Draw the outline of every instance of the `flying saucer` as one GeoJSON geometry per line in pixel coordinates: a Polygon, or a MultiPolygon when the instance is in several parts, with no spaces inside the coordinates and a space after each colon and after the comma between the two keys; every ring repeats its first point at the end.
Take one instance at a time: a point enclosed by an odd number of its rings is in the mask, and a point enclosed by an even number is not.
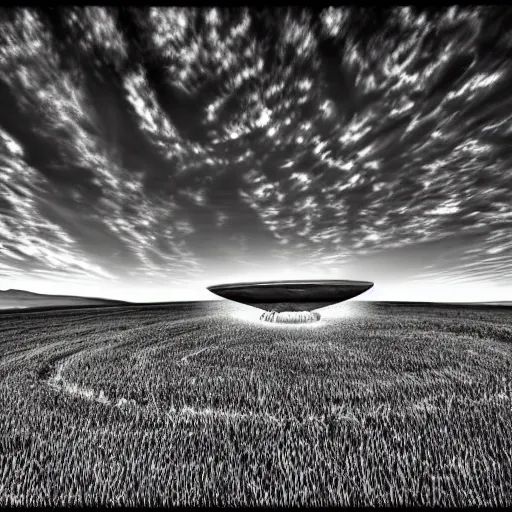
{"type": "Polygon", "coordinates": [[[242,283],[225,284],[208,287],[208,290],[217,295],[224,298],[268,311],[280,313],[285,312],[298,312],[311,311],[345,301],[361,294],[373,287],[373,282],[342,280],[318,280],[295,281],[277,281],[242,283]]]}

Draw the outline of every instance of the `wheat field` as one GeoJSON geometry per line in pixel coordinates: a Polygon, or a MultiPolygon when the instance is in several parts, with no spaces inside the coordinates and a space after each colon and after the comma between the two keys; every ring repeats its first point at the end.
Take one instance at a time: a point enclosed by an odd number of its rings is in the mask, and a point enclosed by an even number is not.
{"type": "Polygon", "coordinates": [[[261,312],[251,308],[255,322],[237,316],[229,303],[207,303],[0,314],[0,505],[235,505],[376,505],[487,506],[512,505],[512,308],[416,306],[354,303],[337,308],[350,314],[328,316],[318,323],[306,326],[266,325],[256,320],[261,312]]]}

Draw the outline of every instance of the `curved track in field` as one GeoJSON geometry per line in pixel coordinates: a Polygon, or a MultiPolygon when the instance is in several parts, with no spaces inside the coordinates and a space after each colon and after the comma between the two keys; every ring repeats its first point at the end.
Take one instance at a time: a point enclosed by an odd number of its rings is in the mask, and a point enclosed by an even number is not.
{"type": "MultiPolygon", "coordinates": [[[[177,349],[166,354],[166,362],[180,366],[188,365],[193,358],[217,349],[227,343],[223,338],[221,343],[198,346],[193,339],[195,334],[209,330],[208,323],[216,311],[193,310],[191,315],[181,309],[169,315],[169,308],[146,310],[150,319],[144,326],[121,322],[131,311],[117,308],[117,311],[93,311],[74,314],[67,310],[63,316],[56,312],[45,315],[61,320],[65,329],[70,329],[66,336],[58,329],[54,336],[61,339],[54,341],[48,336],[48,342],[37,341],[35,347],[28,343],[14,349],[4,351],[0,360],[0,369],[35,368],[39,381],[58,391],[83,399],[99,401],[104,404],[112,404],[128,402],[123,396],[116,401],[106,398],[102,389],[97,390],[91,385],[83,385],[70,379],[66,374],[67,368],[74,364],[86,361],[96,354],[112,354],[130,346],[133,358],[142,357],[160,352],[174,344],[177,349]],[[185,341],[192,341],[190,348],[180,348],[185,341]],[[84,320],[79,324],[74,324],[75,316],[84,320]],[[168,336],[161,337],[162,328],[168,336]]],[[[494,329],[493,338],[486,336],[494,326],[489,322],[466,318],[464,330],[442,318],[436,318],[438,335],[464,338],[465,330],[471,331],[472,324],[478,328],[477,338],[471,341],[472,348],[463,349],[472,358],[482,356],[482,345],[477,348],[479,340],[484,339],[485,351],[511,359],[512,329],[494,329]]],[[[429,377],[448,378],[464,381],[464,374],[454,369],[432,369],[429,377]]],[[[379,330],[384,339],[398,337],[402,340],[414,338],[418,334],[405,334],[398,329],[386,329],[384,323],[379,330]]],[[[321,340],[316,330],[308,342],[310,346],[320,345],[335,352],[331,339],[321,340]]],[[[397,378],[403,381],[414,380],[418,377],[406,370],[397,378]]],[[[296,343],[297,333],[296,326],[292,326],[292,343],[296,343]]],[[[184,405],[183,410],[193,414],[194,409],[184,405]]],[[[32,332],[34,341],[38,339],[38,330],[32,332]]],[[[382,383],[387,380],[376,377],[373,381],[382,383]]],[[[416,325],[417,329],[429,331],[424,326],[416,325]]],[[[335,320],[330,325],[331,329],[339,323],[335,320]]],[[[213,409],[205,408],[206,414],[210,414],[213,409]]],[[[144,404],[150,403],[150,397],[146,397],[144,404]]],[[[24,316],[12,315],[22,320],[24,316]]],[[[311,420],[317,420],[317,416],[311,416],[311,420]]]]}

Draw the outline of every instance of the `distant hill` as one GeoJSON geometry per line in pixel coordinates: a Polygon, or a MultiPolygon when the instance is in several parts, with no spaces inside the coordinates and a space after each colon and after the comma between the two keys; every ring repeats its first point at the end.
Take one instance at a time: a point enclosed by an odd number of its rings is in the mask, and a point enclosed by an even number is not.
{"type": "Polygon", "coordinates": [[[36,308],[45,307],[78,306],[89,306],[126,305],[131,303],[124,301],[96,298],[59,295],[49,295],[30,292],[22,290],[12,289],[4,291],[0,290],[0,310],[36,308]]]}

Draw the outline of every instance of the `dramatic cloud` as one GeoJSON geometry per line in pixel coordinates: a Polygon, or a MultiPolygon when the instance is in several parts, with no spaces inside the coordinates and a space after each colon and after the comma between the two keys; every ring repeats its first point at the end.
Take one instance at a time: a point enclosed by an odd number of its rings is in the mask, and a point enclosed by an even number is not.
{"type": "Polygon", "coordinates": [[[0,275],[3,281],[97,283],[108,296],[130,288],[136,301],[137,290],[201,288],[205,283],[241,278],[320,277],[368,279],[399,285],[410,282],[509,289],[512,301],[512,64],[512,9],[506,7],[392,8],[265,9],[72,7],[48,9],[3,9],[0,14],[0,275]]]}

